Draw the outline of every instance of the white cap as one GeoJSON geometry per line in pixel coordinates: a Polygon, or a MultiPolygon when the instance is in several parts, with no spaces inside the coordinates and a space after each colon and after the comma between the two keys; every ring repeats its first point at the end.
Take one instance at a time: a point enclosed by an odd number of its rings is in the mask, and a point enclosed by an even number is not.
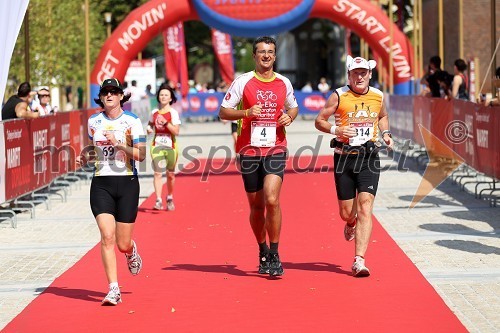
{"type": "Polygon", "coordinates": [[[346,65],[347,71],[351,71],[351,70],[360,68],[365,69],[371,70],[375,68],[376,66],[376,61],[374,60],[367,60],[361,57],[352,58],[349,54],[346,60],[346,65]]]}

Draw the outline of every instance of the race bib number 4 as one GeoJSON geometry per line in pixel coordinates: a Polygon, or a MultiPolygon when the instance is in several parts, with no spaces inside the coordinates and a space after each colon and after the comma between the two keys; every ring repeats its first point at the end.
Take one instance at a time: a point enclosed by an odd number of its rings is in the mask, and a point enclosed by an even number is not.
{"type": "Polygon", "coordinates": [[[276,122],[253,121],[251,124],[251,146],[258,147],[271,147],[275,146],[276,142],[276,129],[277,125],[276,122]]]}
{"type": "Polygon", "coordinates": [[[349,138],[349,145],[354,146],[359,146],[372,139],[373,138],[374,130],[374,124],[371,122],[351,122],[350,125],[353,126],[356,131],[356,136],[351,138],[349,138]]]}

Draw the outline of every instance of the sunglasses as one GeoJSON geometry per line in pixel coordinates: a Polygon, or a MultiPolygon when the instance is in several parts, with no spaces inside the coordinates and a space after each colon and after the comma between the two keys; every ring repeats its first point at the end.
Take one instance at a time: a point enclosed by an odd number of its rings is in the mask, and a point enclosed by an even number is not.
{"type": "Polygon", "coordinates": [[[117,95],[122,94],[122,91],[114,89],[113,90],[109,90],[101,91],[100,95],[103,96],[107,96],[109,94],[113,95],[117,95]]]}
{"type": "Polygon", "coordinates": [[[39,94],[38,97],[41,98],[46,97],[50,97],[50,95],[48,94],[39,94]]]}

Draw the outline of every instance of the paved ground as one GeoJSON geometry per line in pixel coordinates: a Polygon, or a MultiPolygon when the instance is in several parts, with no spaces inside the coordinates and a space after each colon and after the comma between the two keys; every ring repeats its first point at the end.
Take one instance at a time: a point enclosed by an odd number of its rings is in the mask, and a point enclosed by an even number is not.
{"type": "MultiPolygon", "coordinates": [[[[382,174],[375,209],[376,217],[471,332],[500,332],[500,221],[498,208],[490,208],[487,202],[475,199],[473,195],[460,191],[458,186],[447,180],[414,209],[407,209],[422,177],[422,172],[411,158],[404,164],[410,168],[407,172],[398,171],[395,162],[387,160],[383,163],[390,168],[382,174]]],[[[51,196],[50,211],[42,204],[36,206],[36,219],[31,219],[28,213],[19,214],[17,228],[12,228],[9,221],[0,222],[0,319],[0,330],[20,312],[57,277],[69,268],[99,241],[99,234],[89,207],[89,182],[81,181],[72,186],[66,203],[56,196],[51,196]]],[[[194,157],[225,157],[228,150],[232,145],[229,124],[215,123],[189,123],[182,126],[182,135],[179,139],[183,153],[179,161],[180,166],[194,157]]],[[[288,129],[291,154],[331,154],[327,137],[318,134],[310,120],[298,120],[288,129]]],[[[153,192],[151,173],[148,167],[141,181],[141,197],[145,198],[153,192]]]]}

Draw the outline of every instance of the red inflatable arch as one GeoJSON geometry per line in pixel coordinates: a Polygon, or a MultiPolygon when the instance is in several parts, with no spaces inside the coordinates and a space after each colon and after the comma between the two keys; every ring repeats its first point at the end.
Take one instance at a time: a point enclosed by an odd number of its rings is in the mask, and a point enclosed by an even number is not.
{"type": "MultiPolygon", "coordinates": [[[[103,46],[94,66],[91,76],[91,96],[97,96],[99,85],[105,78],[114,77],[123,80],[130,62],[141,52],[151,39],[168,27],[179,21],[200,20],[194,5],[195,1],[199,6],[216,7],[229,6],[237,4],[236,14],[243,12],[242,7],[264,5],[260,0],[152,0],[131,12],[127,17],[115,30],[103,46]]],[[[306,2],[311,3],[303,20],[296,23],[298,25],[308,18],[324,18],[340,24],[350,29],[363,38],[376,53],[380,55],[384,64],[389,64],[389,51],[390,41],[389,30],[390,22],[388,17],[379,7],[368,1],[360,0],[311,0],[293,1],[289,0],[288,3],[294,2],[303,7],[306,2]]],[[[404,94],[409,92],[410,83],[412,72],[412,48],[406,36],[394,25],[393,30],[393,61],[395,92],[404,94]]],[[[226,28],[226,33],[231,33],[230,28],[226,28]]],[[[238,21],[230,18],[231,22],[238,21]]],[[[218,26],[219,30],[225,30],[218,26]]]]}

